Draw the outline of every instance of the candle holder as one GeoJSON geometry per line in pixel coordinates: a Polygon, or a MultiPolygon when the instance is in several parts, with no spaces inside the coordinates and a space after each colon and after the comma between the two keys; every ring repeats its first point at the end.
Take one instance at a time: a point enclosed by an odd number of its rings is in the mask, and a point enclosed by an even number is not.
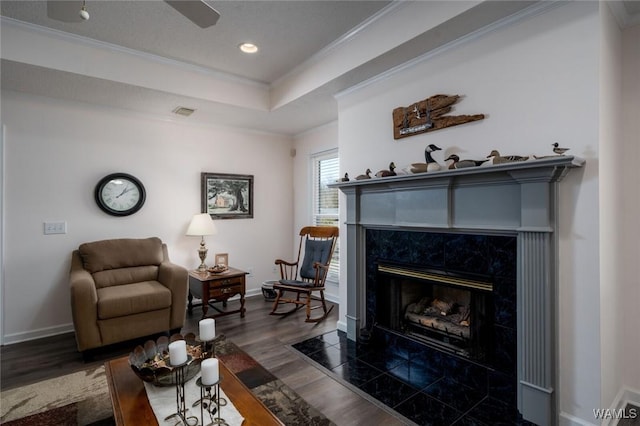
{"type": "Polygon", "coordinates": [[[221,407],[227,405],[226,399],[220,396],[220,383],[224,377],[220,376],[218,381],[212,384],[206,385],[202,383],[202,378],[197,379],[196,383],[200,388],[200,400],[196,401],[192,406],[200,405],[200,420],[202,426],[209,426],[214,425],[229,426],[225,419],[221,418],[221,407]],[[211,422],[205,425],[205,420],[204,415],[205,409],[209,415],[211,422]]]}
{"type": "Polygon", "coordinates": [[[185,394],[185,368],[192,359],[191,356],[187,356],[187,361],[178,365],[169,364],[173,368],[176,390],[176,412],[168,416],[163,420],[167,421],[176,417],[186,426],[194,426],[198,425],[198,418],[195,416],[187,416],[188,407],[186,407],[185,394]]]}
{"type": "Polygon", "coordinates": [[[213,339],[209,340],[204,340],[197,336],[196,341],[201,343],[202,349],[202,354],[201,358],[203,359],[207,358],[211,358],[215,357],[215,341],[218,339],[214,337],[213,339]]]}

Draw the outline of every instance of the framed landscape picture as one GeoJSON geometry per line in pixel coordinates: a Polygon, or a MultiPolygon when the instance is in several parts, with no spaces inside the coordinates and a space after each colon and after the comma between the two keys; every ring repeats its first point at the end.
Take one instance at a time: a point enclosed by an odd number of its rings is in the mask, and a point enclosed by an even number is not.
{"type": "Polygon", "coordinates": [[[253,175],[222,174],[218,173],[209,173],[203,172],[201,175],[202,213],[209,213],[213,219],[230,219],[253,218],[253,175]]]}

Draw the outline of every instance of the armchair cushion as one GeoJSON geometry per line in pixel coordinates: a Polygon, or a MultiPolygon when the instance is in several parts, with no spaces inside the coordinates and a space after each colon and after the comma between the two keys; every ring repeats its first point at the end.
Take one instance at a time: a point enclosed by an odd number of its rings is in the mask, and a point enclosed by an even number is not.
{"type": "Polygon", "coordinates": [[[100,271],[123,268],[133,267],[143,265],[159,265],[163,260],[163,256],[162,241],[156,237],[142,239],[115,239],[99,241],[81,244],[78,249],[83,262],[84,268],[93,274],[100,271]]]}
{"type": "Polygon", "coordinates": [[[150,281],[157,280],[159,267],[155,265],[146,265],[110,270],[105,270],[94,273],[93,276],[95,282],[96,288],[102,288],[112,286],[118,286],[124,284],[129,284],[144,281],[150,281]]]}
{"type": "Polygon", "coordinates": [[[98,289],[98,318],[102,320],[158,310],[171,307],[171,291],[157,281],[146,281],[132,284],[127,284],[118,286],[106,287],[98,289]]]}

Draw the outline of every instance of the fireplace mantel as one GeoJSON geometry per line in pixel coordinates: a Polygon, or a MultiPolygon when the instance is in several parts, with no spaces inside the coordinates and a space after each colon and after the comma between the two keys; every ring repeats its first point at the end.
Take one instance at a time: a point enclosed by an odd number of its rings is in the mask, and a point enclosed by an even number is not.
{"type": "Polygon", "coordinates": [[[498,230],[514,231],[529,230],[553,232],[554,221],[551,196],[554,183],[559,182],[571,168],[581,167],[585,161],[577,157],[559,155],[541,159],[487,166],[350,181],[332,184],[347,195],[347,224],[379,226],[498,230]],[[351,208],[349,202],[357,199],[357,203],[351,208]]]}
{"type": "Polygon", "coordinates": [[[585,161],[579,157],[560,155],[525,161],[461,169],[341,182],[330,185],[341,190],[346,196],[346,244],[341,251],[346,254],[347,301],[346,326],[348,339],[358,340],[360,330],[366,326],[365,274],[366,232],[368,228],[517,235],[518,244],[517,300],[518,408],[524,418],[540,425],[555,424],[557,418],[554,388],[557,382],[556,365],[556,329],[557,233],[557,183],[573,168],[582,167],[585,161]]]}

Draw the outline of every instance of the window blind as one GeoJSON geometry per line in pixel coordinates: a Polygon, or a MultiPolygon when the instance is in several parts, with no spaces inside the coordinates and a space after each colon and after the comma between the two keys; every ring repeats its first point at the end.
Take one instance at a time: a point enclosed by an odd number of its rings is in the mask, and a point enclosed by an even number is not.
{"type": "MultiPolygon", "coordinates": [[[[313,220],[315,225],[322,226],[338,226],[339,211],[338,207],[339,197],[337,188],[329,188],[327,184],[334,183],[338,180],[339,172],[339,159],[337,151],[314,157],[314,177],[313,181],[314,189],[314,197],[313,220]]],[[[339,274],[339,244],[337,244],[331,262],[327,279],[328,281],[338,282],[339,274]]]]}

